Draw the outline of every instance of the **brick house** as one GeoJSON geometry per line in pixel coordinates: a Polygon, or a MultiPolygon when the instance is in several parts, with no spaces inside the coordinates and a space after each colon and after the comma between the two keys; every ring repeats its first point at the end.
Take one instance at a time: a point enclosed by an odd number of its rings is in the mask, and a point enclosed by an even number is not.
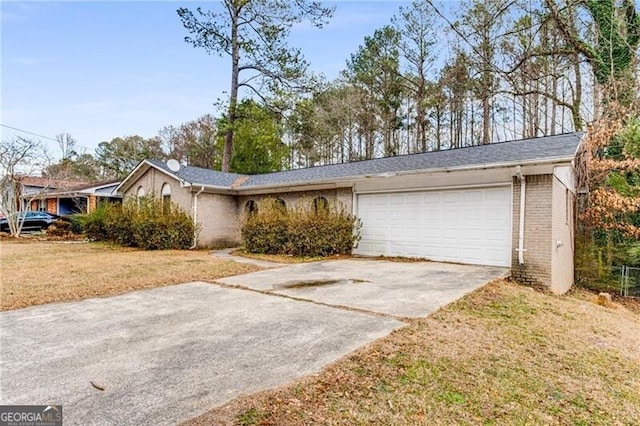
{"type": "Polygon", "coordinates": [[[187,210],[202,229],[196,239],[199,246],[239,245],[240,228],[246,210],[257,207],[265,197],[278,198],[286,205],[316,200],[320,197],[338,203],[362,220],[361,239],[354,253],[369,256],[378,255],[416,257],[441,261],[509,267],[517,280],[549,286],[556,293],[566,292],[573,283],[574,225],[575,188],[573,164],[583,133],[566,134],[463,148],[361,161],[249,176],[187,166],[179,167],[154,160],[144,160],[124,179],[117,189],[125,198],[147,195],[152,193],[177,203],[187,210]]]}
{"type": "Polygon", "coordinates": [[[42,211],[60,215],[70,215],[76,213],[88,213],[93,211],[100,202],[118,202],[122,201],[122,196],[115,191],[121,180],[114,180],[90,183],[70,180],[62,180],[43,177],[23,176],[20,180],[20,198],[25,210],[42,211]]]}

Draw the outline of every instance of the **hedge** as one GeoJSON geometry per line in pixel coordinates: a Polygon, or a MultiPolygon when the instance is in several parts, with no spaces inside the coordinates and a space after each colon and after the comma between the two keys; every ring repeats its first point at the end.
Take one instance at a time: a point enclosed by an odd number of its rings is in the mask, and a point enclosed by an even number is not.
{"type": "Polygon", "coordinates": [[[333,203],[322,204],[320,208],[307,200],[303,200],[293,207],[284,208],[281,203],[273,199],[266,199],[261,202],[257,212],[246,212],[241,231],[243,245],[247,251],[255,253],[284,254],[299,256],[327,256],[337,254],[350,254],[359,240],[360,221],[353,215],[338,207],[333,203]]]}

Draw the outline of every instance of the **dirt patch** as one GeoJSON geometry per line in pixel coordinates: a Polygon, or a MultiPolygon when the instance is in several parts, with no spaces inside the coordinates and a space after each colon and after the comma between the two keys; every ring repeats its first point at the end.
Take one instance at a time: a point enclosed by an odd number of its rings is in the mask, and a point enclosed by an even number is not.
{"type": "Polygon", "coordinates": [[[259,267],[227,261],[216,260],[204,250],[188,251],[184,250],[146,251],[124,248],[98,243],[85,243],[45,242],[32,239],[5,239],[0,244],[0,256],[2,260],[2,285],[0,291],[0,310],[16,309],[40,304],[114,295],[136,290],[195,281],[213,281],[223,277],[260,270],[259,267]]]}
{"type": "Polygon", "coordinates": [[[559,296],[535,291],[502,280],[493,283],[444,308],[427,318],[410,321],[410,325],[334,364],[318,375],[298,381],[284,388],[240,398],[187,423],[193,425],[401,424],[635,424],[640,416],[640,328],[640,316],[617,303],[612,309],[596,305],[593,294],[559,296]]]}

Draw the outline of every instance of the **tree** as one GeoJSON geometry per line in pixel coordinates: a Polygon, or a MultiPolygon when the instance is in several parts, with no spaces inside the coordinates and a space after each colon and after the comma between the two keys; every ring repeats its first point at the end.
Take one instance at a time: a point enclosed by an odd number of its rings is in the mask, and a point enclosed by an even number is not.
{"type": "Polygon", "coordinates": [[[168,126],[161,129],[158,136],[162,146],[166,149],[167,157],[172,158],[192,166],[214,169],[219,169],[221,164],[222,150],[218,141],[219,125],[212,115],[206,114],[194,120],[184,123],[178,127],[168,126]]]}
{"type": "Polygon", "coordinates": [[[419,152],[427,152],[427,129],[428,125],[427,108],[430,103],[429,96],[429,80],[427,74],[433,64],[435,57],[433,49],[437,42],[436,35],[437,30],[432,8],[425,2],[414,1],[410,7],[400,7],[399,15],[392,17],[392,23],[400,35],[399,48],[406,66],[406,71],[403,75],[402,84],[406,93],[411,96],[415,110],[416,132],[416,144],[419,152]]]}
{"type": "Polygon", "coordinates": [[[99,179],[100,173],[100,168],[98,162],[91,154],[87,153],[79,154],[76,147],[78,142],[68,133],[55,135],[60,151],[60,161],[49,165],[42,172],[43,176],[59,179],[70,180],[95,181],[99,179]]]}
{"type": "Polygon", "coordinates": [[[7,140],[3,140],[0,144],[0,211],[7,220],[11,236],[19,237],[26,216],[19,214],[40,194],[41,190],[30,194],[23,194],[21,180],[23,176],[27,176],[43,168],[47,160],[46,154],[42,145],[39,141],[18,137],[7,140]],[[28,195],[27,200],[23,199],[24,195],[28,195]]]}
{"type": "Polygon", "coordinates": [[[124,178],[142,160],[151,158],[156,159],[161,159],[165,158],[161,148],[160,141],[157,137],[146,139],[140,136],[135,135],[133,136],[119,137],[115,138],[108,142],[101,142],[96,150],[96,157],[102,169],[102,178],[124,178]]]}
{"type": "Polygon", "coordinates": [[[400,34],[394,27],[386,26],[375,31],[373,35],[365,37],[364,43],[347,63],[347,68],[343,74],[350,82],[360,88],[366,93],[371,115],[367,120],[368,130],[371,134],[368,136],[366,158],[374,158],[374,132],[379,129],[382,134],[383,150],[384,157],[400,154],[395,132],[401,126],[398,111],[401,105],[402,95],[401,76],[399,68],[399,46],[400,34]],[[377,120],[381,124],[374,124],[377,120]]]}
{"type": "MultiPolygon", "coordinates": [[[[288,149],[282,140],[283,129],[279,117],[267,108],[252,100],[244,100],[238,106],[236,119],[234,124],[235,144],[229,171],[244,174],[254,174],[281,171],[286,163],[288,156],[288,149]]],[[[221,118],[217,123],[222,128],[226,128],[225,118],[221,118]]],[[[224,143],[221,139],[220,146],[224,143]]]]}
{"type": "Polygon", "coordinates": [[[605,105],[617,102],[628,107],[634,99],[635,89],[634,73],[637,51],[640,41],[640,17],[637,12],[634,1],[630,0],[589,0],[577,2],[575,6],[581,6],[589,14],[591,21],[588,25],[592,26],[596,36],[595,41],[591,41],[580,34],[575,28],[571,21],[572,7],[559,7],[555,0],[545,0],[545,4],[567,43],[589,63],[600,89],[606,89],[604,100],[605,105]]]}
{"type": "Polygon", "coordinates": [[[194,12],[186,8],[179,8],[177,12],[183,25],[192,36],[185,37],[185,41],[210,53],[231,56],[231,81],[226,120],[227,124],[223,154],[222,171],[230,171],[239,88],[245,88],[264,101],[267,93],[276,94],[284,90],[307,90],[311,87],[307,72],[308,65],[300,51],[287,45],[287,39],[293,25],[306,21],[319,28],[323,26],[333,14],[333,8],[323,8],[319,2],[310,0],[222,0],[222,10],[203,11],[200,7],[194,12]],[[246,77],[240,80],[241,74],[246,77]]]}

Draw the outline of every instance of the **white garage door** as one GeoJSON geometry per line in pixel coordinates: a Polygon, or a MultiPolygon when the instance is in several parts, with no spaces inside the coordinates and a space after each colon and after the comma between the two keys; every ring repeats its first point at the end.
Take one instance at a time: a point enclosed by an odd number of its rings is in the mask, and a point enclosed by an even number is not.
{"type": "Polygon", "coordinates": [[[440,261],[448,261],[473,264],[501,266],[510,266],[511,226],[511,187],[491,187],[450,190],[372,194],[360,194],[357,198],[357,215],[362,220],[361,239],[355,253],[366,255],[375,255],[417,257],[440,261]]]}

